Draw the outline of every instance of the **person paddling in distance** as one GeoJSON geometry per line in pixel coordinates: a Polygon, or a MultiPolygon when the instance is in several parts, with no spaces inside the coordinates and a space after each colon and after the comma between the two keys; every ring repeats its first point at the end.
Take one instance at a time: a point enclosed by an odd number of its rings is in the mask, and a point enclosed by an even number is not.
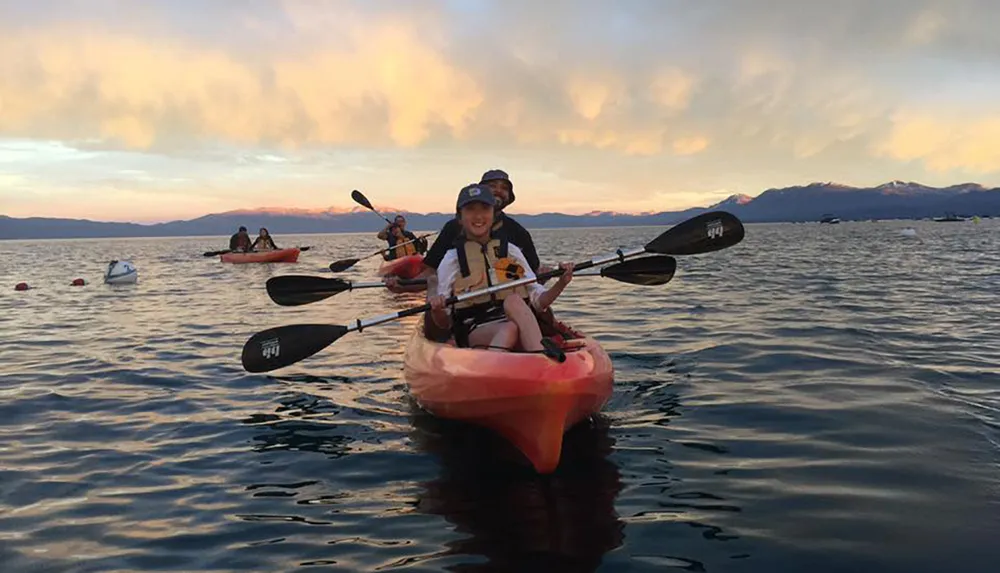
{"type": "Polygon", "coordinates": [[[383,253],[384,260],[393,260],[406,256],[418,254],[423,254],[427,248],[426,239],[419,239],[411,232],[406,229],[406,218],[402,215],[397,215],[391,225],[387,225],[383,230],[378,233],[377,237],[388,242],[389,247],[387,251],[383,253]]]}
{"type": "Polygon", "coordinates": [[[246,227],[240,226],[237,233],[233,234],[230,239],[229,250],[235,252],[246,252],[252,249],[252,241],[248,234],[246,227]]]}
{"type": "Polygon", "coordinates": [[[269,233],[267,229],[263,227],[259,229],[259,236],[254,241],[250,248],[253,251],[259,251],[278,250],[278,249],[269,233]]]}
{"type": "Polygon", "coordinates": [[[445,304],[447,297],[512,281],[536,276],[521,249],[494,228],[496,200],[487,186],[472,183],[461,190],[456,203],[457,219],[460,231],[452,246],[444,255],[437,269],[437,288],[433,295],[429,290],[430,317],[440,329],[450,329],[459,347],[484,347],[512,350],[519,344],[521,350],[527,352],[544,352],[540,326],[529,304],[538,312],[544,312],[562,292],[572,279],[573,263],[560,264],[564,272],[555,284],[547,289],[535,282],[475,298],[455,304],[450,315],[445,304]]]}

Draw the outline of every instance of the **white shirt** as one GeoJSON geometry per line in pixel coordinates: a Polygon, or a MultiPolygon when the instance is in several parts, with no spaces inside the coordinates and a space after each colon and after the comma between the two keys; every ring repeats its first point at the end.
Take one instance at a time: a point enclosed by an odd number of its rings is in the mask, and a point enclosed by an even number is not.
{"type": "MultiPolygon", "coordinates": [[[[446,252],[437,270],[438,285],[437,294],[447,297],[452,295],[452,288],[457,278],[462,275],[456,248],[452,248],[446,252]]],[[[531,269],[522,252],[516,245],[508,242],[508,256],[514,259],[526,272],[523,278],[532,278],[536,276],[531,269]]],[[[536,281],[523,286],[527,288],[531,304],[538,310],[538,298],[547,290],[536,281]]]]}

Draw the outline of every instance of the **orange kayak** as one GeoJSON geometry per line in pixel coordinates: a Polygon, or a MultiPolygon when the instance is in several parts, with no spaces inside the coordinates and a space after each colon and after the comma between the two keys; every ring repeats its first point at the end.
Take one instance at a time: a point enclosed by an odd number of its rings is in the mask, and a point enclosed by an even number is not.
{"type": "Polygon", "coordinates": [[[277,250],[240,253],[227,253],[220,255],[221,261],[223,262],[239,264],[244,263],[262,263],[283,262],[296,263],[301,250],[297,248],[288,248],[277,250]]]}
{"type": "Polygon", "coordinates": [[[562,364],[542,354],[514,353],[490,350],[458,348],[451,343],[443,344],[425,339],[422,320],[407,346],[404,358],[404,374],[410,393],[423,408],[434,415],[484,426],[500,434],[515,446],[532,464],[539,473],[552,473],[559,464],[564,433],[572,426],[600,410],[611,396],[613,382],[613,365],[608,355],[595,340],[563,325],[561,335],[554,338],[565,351],[566,359],[562,364]]]}
{"type": "Polygon", "coordinates": [[[384,262],[380,267],[378,271],[378,276],[387,276],[391,275],[406,279],[412,279],[422,272],[423,268],[423,255],[410,255],[384,262]]]}

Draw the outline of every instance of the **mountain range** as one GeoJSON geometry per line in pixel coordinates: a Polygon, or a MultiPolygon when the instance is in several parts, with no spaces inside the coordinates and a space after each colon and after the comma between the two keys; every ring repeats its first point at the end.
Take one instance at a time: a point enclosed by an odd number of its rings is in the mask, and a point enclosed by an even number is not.
{"type": "MultiPolygon", "coordinates": [[[[891,219],[922,219],[956,213],[961,215],[1000,216],[1000,188],[987,188],[976,183],[966,183],[943,187],[932,187],[913,182],[892,181],[875,187],[861,188],[829,182],[818,182],[800,186],[767,189],[757,196],[735,195],[708,207],[634,214],[599,211],[578,215],[555,213],[525,214],[512,213],[521,224],[530,229],[580,227],[669,225],[706,211],[719,209],[729,211],[745,222],[796,222],[817,221],[827,213],[846,220],[891,219]]],[[[362,207],[352,209],[332,208],[318,210],[267,208],[232,211],[202,216],[194,219],[152,224],[125,223],[55,218],[14,218],[0,215],[0,239],[95,238],[112,237],[229,236],[242,224],[253,231],[263,226],[275,234],[350,232],[372,232],[380,228],[374,217],[362,207]]],[[[439,229],[453,213],[418,213],[386,207],[375,207],[386,215],[404,213],[412,230],[439,229]]]]}

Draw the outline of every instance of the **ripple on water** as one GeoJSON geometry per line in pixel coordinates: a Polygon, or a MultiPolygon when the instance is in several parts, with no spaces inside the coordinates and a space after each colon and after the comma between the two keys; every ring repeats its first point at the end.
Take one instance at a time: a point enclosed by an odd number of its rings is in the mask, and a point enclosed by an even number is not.
{"type": "MultiPolygon", "coordinates": [[[[510,446],[488,431],[427,416],[408,400],[400,362],[416,317],[353,333],[311,359],[270,376],[246,374],[239,365],[239,349],[251,334],[266,327],[299,322],[339,323],[414,306],[422,300],[371,289],[339,294],[321,303],[295,308],[274,306],[261,286],[277,274],[310,273],[347,254],[373,251],[378,244],[370,234],[285,237],[281,242],[315,245],[296,265],[225,265],[201,256],[215,241],[202,238],[135,240],[0,242],[0,274],[40,285],[36,291],[0,294],[0,563],[12,571],[342,571],[402,569],[428,571],[993,571],[997,558],[1000,445],[1000,338],[996,336],[999,250],[996,222],[943,227],[922,222],[820,225],[751,225],[741,246],[707,255],[678,257],[678,274],[667,286],[641,287],[595,278],[576,278],[556,304],[560,318],[600,340],[614,360],[617,387],[603,413],[567,434],[563,462],[553,476],[537,476],[510,446]],[[139,285],[110,289],[98,281],[106,261],[128,255],[141,268],[139,285]],[[63,287],[72,273],[89,279],[87,288],[63,287]],[[918,237],[897,236],[902,225],[917,227],[918,237]],[[43,257],[50,265],[24,265],[43,257]]],[[[597,249],[644,245],[653,228],[543,230],[532,232],[546,261],[587,259],[597,249]]],[[[344,277],[370,281],[378,262],[361,262],[344,277]]]]}

